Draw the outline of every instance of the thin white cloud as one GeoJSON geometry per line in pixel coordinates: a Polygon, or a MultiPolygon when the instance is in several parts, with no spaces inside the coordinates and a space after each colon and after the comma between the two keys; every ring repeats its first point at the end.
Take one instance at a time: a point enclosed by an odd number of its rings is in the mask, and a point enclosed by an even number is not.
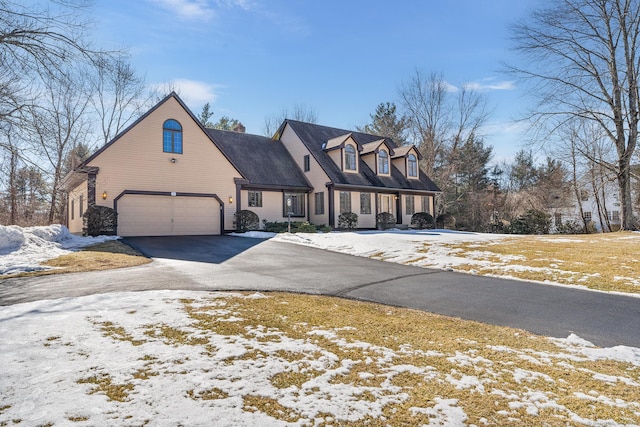
{"type": "Polygon", "coordinates": [[[214,9],[209,4],[208,0],[150,0],[154,3],[183,19],[187,20],[204,21],[208,21],[214,17],[215,13],[214,9]]]}
{"type": "Polygon", "coordinates": [[[247,11],[254,9],[254,3],[250,0],[217,0],[218,5],[223,5],[229,8],[236,7],[238,7],[247,11]]]}
{"type": "Polygon", "coordinates": [[[152,86],[161,92],[166,92],[168,89],[173,90],[184,100],[187,105],[191,106],[202,105],[207,102],[214,103],[218,97],[217,90],[223,86],[195,80],[182,78],[178,79],[175,79],[169,82],[160,83],[152,86]]]}
{"type": "Polygon", "coordinates": [[[462,86],[468,90],[483,91],[506,90],[515,90],[517,85],[512,81],[502,81],[493,83],[485,82],[473,82],[466,83],[462,86]]]}

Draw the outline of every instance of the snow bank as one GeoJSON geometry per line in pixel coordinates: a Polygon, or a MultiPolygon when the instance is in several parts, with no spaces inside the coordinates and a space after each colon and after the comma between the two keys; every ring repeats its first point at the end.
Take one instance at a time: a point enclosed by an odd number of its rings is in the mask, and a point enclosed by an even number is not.
{"type": "Polygon", "coordinates": [[[64,255],[80,248],[110,240],[118,239],[118,236],[81,237],[71,234],[67,227],[58,224],[48,226],[32,227],[6,226],[0,225],[0,275],[6,275],[24,272],[43,270],[52,268],[39,265],[44,261],[64,255]]]}

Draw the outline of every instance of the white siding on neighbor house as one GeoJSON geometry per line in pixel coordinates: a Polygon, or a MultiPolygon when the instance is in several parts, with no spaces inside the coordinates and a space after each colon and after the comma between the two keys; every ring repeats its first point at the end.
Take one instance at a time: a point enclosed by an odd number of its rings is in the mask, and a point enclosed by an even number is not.
{"type": "MultiPolygon", "coordinates": [[[[86,211],[87,207],[87,200],[88,196],[87,181],[85,181],[69,192],[68,197],[68,208],[69,212],[68,217],[69,222],[68,227],[71,233],[77,234],[81,234],[83,230],[82,212],[80,212],[81,204],[83,210],[86,211]]],[[[95,198],[101,197],[97,193],[95,198]]]]}
{"type": "Polygon", "coordinates": [[[125,190],[218,194],[224,205],[225,215],[224,230],[233,229],[233,217],[236,205],[228,203],[229,197],[235,195],[234,177],[241,178],[240,174],[203,132],[190,116],[174,98],[169,98],[166,102],[153,111],[134,127],[112,144],[88,165],[99,167],[99,172],[96,179],[96,204],[113,207],[113,200],[125,190]],[[183,154],[163,152],[163,122],[168,119],[175,119],[181,124],[183,131],[183,154]],[[100,195],[106,191],[108,196],[105,201],[100,195]]]}
{"type": "MultiPolygon", "coordinates": [[[[329,212],[328,199],[328,189],[326,185],[329,180],[329,178],[314,157],[308,150],[304,144],[289,126],[286,126],[280,138],[282,142],[302,171],[304,171],[304,155],[310,155],[310,170],[304,173],[307,179],[313,188],[308,201],[310,203],[308,212],[310,212],[309,222],[318,225],[328,225],[329,212]],[[324,192],[324,214],[318,215],[315,214],[315,197],[312,195],[316,192],[324,192]]],[[[339,160],[340,150],[334,150],[333,153],[337,153],[339,160]]]]}

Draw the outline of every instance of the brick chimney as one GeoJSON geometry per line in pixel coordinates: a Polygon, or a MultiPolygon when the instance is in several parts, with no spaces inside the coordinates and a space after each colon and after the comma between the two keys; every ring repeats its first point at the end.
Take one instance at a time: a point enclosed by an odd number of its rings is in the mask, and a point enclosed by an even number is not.
{"type": "Polygon", "coordinates": [[[239,122],[233,129],[234,132],[245,133],[246,131],[246,129],[244,125],[241,125],[243,124],[239,122]]]}

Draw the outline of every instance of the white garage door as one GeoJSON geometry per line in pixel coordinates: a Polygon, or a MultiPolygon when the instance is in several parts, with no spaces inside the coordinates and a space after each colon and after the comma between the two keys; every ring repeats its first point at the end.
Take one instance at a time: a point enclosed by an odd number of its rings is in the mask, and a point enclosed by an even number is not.
{"type": "Polygon", "coordinates": [[[177,235],[207,235],[220,234],[220,204],[215,198],[205,197],[200,197],[145,195],[125,195],[118,203],[118,234],[122,236],[154,236],[177,235]]]}

